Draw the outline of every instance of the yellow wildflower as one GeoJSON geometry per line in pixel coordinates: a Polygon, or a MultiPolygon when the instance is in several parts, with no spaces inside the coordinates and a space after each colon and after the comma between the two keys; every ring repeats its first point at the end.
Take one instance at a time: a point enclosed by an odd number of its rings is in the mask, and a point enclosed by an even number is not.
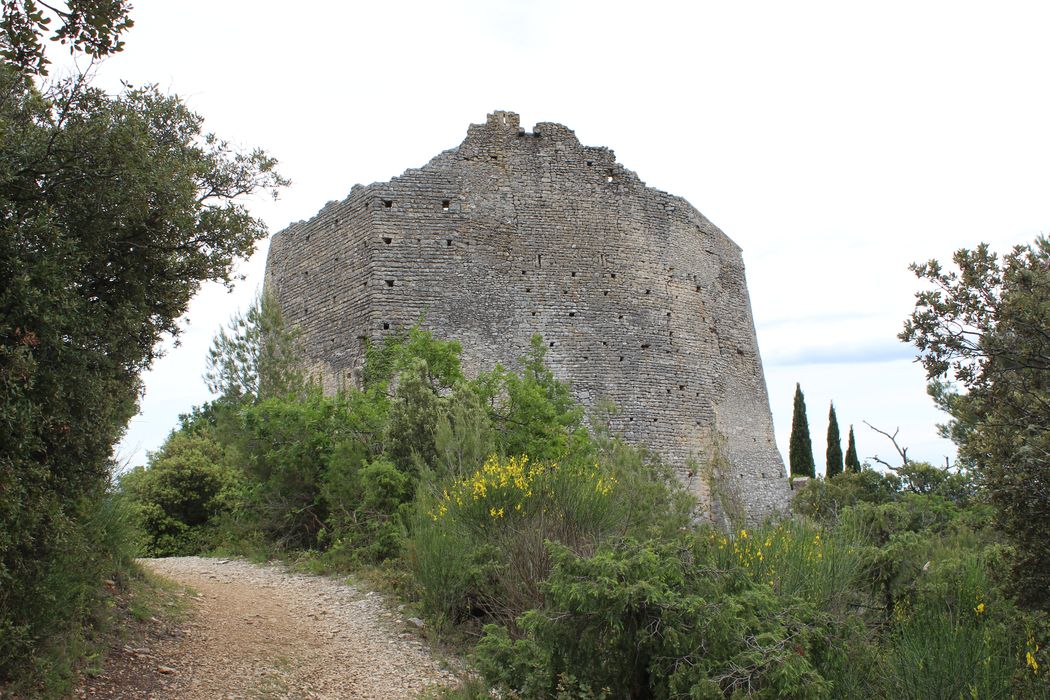
{"type": "Polygon", "coordinates": [[[1026,652],[1026,658],[1027,666],[1031,668],[1034,673],[1038,673],[1039,665],[1034,656],[1030,650],[1026,652]]]}
{"type": "Polygon", "coordinates": [[[985,612],[986,607],[984,602],[980,602],[975,608],[975,613],[978,617],[985,612]]]}

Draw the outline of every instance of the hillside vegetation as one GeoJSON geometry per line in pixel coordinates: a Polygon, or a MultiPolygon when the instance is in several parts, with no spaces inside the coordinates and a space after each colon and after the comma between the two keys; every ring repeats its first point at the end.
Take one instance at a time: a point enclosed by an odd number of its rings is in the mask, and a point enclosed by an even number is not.
{"type": "Polygon", "coordinates": [[[129,473],[120,481],[147,534],[146,552],[157,556],[207,551],[283,553],[319,571],[375,567],[448,638],[467,640],[481,678],[457,694],[484,698],[493,686],[509,697],[771,697],[1045,697],[1045,615],[1016,605],[1008,575],[1017,549],[996,525],[995,511],[971,469],[942,470],[914,461],[886,474],[867,468],[811,481],[796,495],[793,517],[755,529],[724,531],[691,520],[692,502],[655,457],[604,432],[601,411],[585,422],[583,410],[544,364],[544,343],[537,336],[515,372],[501,367],[471,379],[462,376],[457,343],[437,340],[417,328],[390,337],[368,352],[364,386],[327,397],[294,371],[295,334],[282,328],[278,312],[265,297],[247,314],[269,328],[258,335],[240,318],[216,342],[210,366],[220,398],[188,415],[147,467],[129,473]],[[268,361],[270,380],[222,382],[219,377],[254,377],[268,361]]]}

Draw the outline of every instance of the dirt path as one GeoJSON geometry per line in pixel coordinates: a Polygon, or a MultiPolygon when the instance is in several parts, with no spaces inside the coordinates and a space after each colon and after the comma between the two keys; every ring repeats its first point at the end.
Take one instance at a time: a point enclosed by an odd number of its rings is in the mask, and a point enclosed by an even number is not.
{"type": "Polygon", "coordinates": [[[190,619],[144,649],[125,648],[124,653],[136,661],[137,670],[118,669],[109,683],[82,690],[81,697],[180,699],[261,698],[412,698],[427,686],[453,683],[453,674],[444,670],[419,637],[417,628],[386,606],[381,596],[326,578],[293,574],[277,567],[253,565],[242,561],[188,557],[144,561],[150,571],[192,588],[190,619]]]}

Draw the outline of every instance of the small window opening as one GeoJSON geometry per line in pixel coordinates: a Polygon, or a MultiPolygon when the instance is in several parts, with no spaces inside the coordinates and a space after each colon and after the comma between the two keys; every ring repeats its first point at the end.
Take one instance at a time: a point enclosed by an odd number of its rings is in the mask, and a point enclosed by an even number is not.
{"type": "Polygon", "coordinates": [[[386,279],[385,282],[387,287],[393,287],[394,285],[394,280],[392,279],[386,279]]]}
{"type": "Polygon", "coordinates": [[[446,239],[446,243],[447,247],[452,247],[453,243],[452,239],[446,239]]]}
{"type": "Polygon", "coordinates": [[[624,316],[625,315],[620,314],[618,317],[619,320],[623,320],[624,316]]]}
{"type": "Polygon", "coordinates": [[[678,388],[679,388],[680,391],[684,391],[685,390],[685,386],[684,384],[680,384],[678,388]]]}
{"type": "Polygon", "coordinates": [[[603,292],[603,296],[608,296],[609,292],[608,290],[604,290],[603,292]]]}
{"type": "Polygon", "coordinates": [[[575,316],[575,312],[574,311],[570,311],[568,314],[569,317],[573,317],[575,316]]]}
{"type": "Polygon", "coordinates": [[[622,355],[619,356],[619,361],[622,362],[624,361],[625,357],[622,355]]]}
{"type": "Polygon", "coordinates": [[[607,183],[612,183],[614,178],[613,177],[612,175],[608,175],[606,179],[607,183]]]}
{"type": "Polygon", "coordinates": [[[605,346],[609,345],[608,344],[608,342],[606,341],[602,341],[602,345],[605,346]]]}
{"type": "Polygon", "coordinates": [[[567,295],[567,290],[563,290],[563,295],[567,295]]]}
{"type": "Polygon", "coordinates": [[[491,155],[490,157],[492,161],[496,161],[498,160],[498,156],[496,155],[491,155]]]}
{"type": "Polygon", "coordinates": [[[388,245],[392,243],[392,237],[383,237],[382,239],[384,243],[388,245]]]}
{"type": "Polygon", "coordinates": [[[442,209],[444,212],[448,212],[450,208],[450,200],[443,200],[442,203],[442,209]]]}
{"type": "Polygon", "coordinates": [[[659,422],[657,418],[653,418],[653,423],[659,422]]]}
{"type": "Polygon", "coordinates": [[[537,267],[540,268],[542,267],[542,254],[538,254],[537,257],[537,267]]]}
{"type": "Polygon", "coordinates": [[[391,325],[387,322],[384,322],[383,325],[383,329],[385,330],[389,330],[390,326],[391,325]]]}
{"type": "Polygon", "coordinates": [[[667,312],[666,315],[666,317],[670,318],[671,316],[671,312],[667,312]]]}
{"type": "Polygon", "coordinates": [[[646,289],[645,291],[645,295],[649,295],[651,293],[651,289],[646,289]]]}
{"type": "Polygon", "coordinates": [[[650,348],[650,344],[646,343],[641,344],[641,350],[646,350],[650,348]]]}
{"type": "Polygon", "coordinates": [[[571,273],[571,277],[575,278],[577,273],[574,271],[572,272],[571,273]]]}
{"type": "Polygon", "coordinates": [[[611,273],[611,278],[615,279],[617,277],[616,273],[611,273]]]}
{"type": "Polygon", "coordinates": [[[537,312],[536,311],[532,311],[531,314],[534,318],[537,314],[537,312]]]}
{"type": "Polygon", "coordinates": [[[593,160],[587,160],[586,163],[587,166],[593,166],[593,160]]]}
{"type": "Polygon", "coordinates": [[[383,204],[385,208],[392,208],[393,202],[392,200],[388,200],[384,199],[383,204]]]}
{"type": "Polygon", "coordinates": [[[530,293],[531,291],[531,287],[526,287],[525,290],[526,293],[530,293]]]}
{"type": "Polygon", "coordinates": [[[629,420],[629,422],[633,422],[634,421],[634,417],[630,417],[629,420]]]}
{"type": "Polygon", "coordinates": [[[702,290],[700,285],[697,285],[696,288],[696,292],[701,292],[702,290]]]}
{"type": "Polygon", "coordinates": [[[549,343],[549,347],[553,348],[555,344],[553,341],[549,343]]]}

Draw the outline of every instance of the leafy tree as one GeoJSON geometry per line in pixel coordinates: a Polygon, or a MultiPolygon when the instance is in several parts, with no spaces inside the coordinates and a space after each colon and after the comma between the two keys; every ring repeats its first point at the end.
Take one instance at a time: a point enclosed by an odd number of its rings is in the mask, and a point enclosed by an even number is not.
{"type": "Polygon", "coordinates": [[[861,472],[861,465],[858,456],[853,427],[851,424],[849,431],[848,438],[848,445],[844,461],[846,470],[855,473],[861,472]]]}
{"type": "Polygon", "coordinates": [[[826,461],[826,476],[829,478],[834,476],[843,472],[843,456],[841,448],[841,441],[839,428],[833,402],[829,411],[829,420],[827,436],[826,461]]]}
{"type": "Polygon", "coordinates": [[[228,466],[223,446],[206,436],[176,430],[159,451],[150,455],[149,468],[139,467],[121,476],[120,485],[123,492],[133,503],[146,536],[145,553],[150,556],[166,556],[196,554],[209,544],[209,536],[213,533],[217,518],[234,507],[239,474],[228,466]]]}
{"type": "Polygon", "coordinates": [[[935,385],[934,395],[955,421],[945,430],[958,444],[960,459],[975,469],[996,509],[999,525],[1016,546],[1014,589],[1023,603],[1050,609],[1050,393],[1050,240],[1041,236],[1031,244],[1016,247],[1000,259],[986,244],[956,252],[953,259],[958,270],[947,271],[935,260],[911,266],[918,277],[929,282],[932,288],[917,293],[916,307],[899,337],[914,344],[930,380],[950,379],[958,382],[965,393],[955,394],[935,385]]]}
{"type": "Polygon", "coordinates": [[[791,475],[815,478],[815,464],[809,430],[804,397],[798,382],[794,398],[792,428],[789,446],[789,459],[791,475]]]}
{"type": "Polygon", "coordinates": [[[128,16],[131,6],[127,0],[70,0],[64,3],[35,0],[3,0],[3,16],[0,26],[0,58],[18,71],[27,74],[46,75],[49,62],[45,55],[45,46],[42,40],[50,33],[50,41],[69,45],[71,52],[80,51],[92,57],[101,57],[120,51],[124,45],[120,35],[134,24],[128,16]],[[53,32],[49,31],[53,22],[58,26],[53,32]]]}
{"type": "Polygon", "coordinates": [[[234,402],[254,402],[275,396],[296,394],[302,391],[305,382],[300,332],[286,326],[281,310],[271,292],[264,289],[244,314],[238,313],[229,321],[228,329],[221,329],[214,339],[208,355],[204,378],[212,392],[234,402]]]}
{"type": "MultiPolygon", "coordinates": [[[[88,86],[84,78],[61,81],[42,91],[8,62],[0,64],[0,280],[0,489],[0,678],[25,671],[37,650],[66,630],[44,622],[49,597],[42,572],[59,565],[55,559],[84,516],[84,495],[101,493],[108,479],[111,450],[134,412],[140,389],[139,374],[157,356],[161,337],[179,333],[178,320],[205,279],[231,283],[235,259],[249,255],[266,228],[236,201],[240,195],[281,186],[274,160],[262,152],[240,153],[218,138],[202,133],[202,119],[178,100],[151,88],[128,88],[115,97],[88,86]]],[[[29,3],[4,3],[4,22],[14,21],[11,7],[29,8],[29,3]]],[[[100,2],[70,4],[81,9],[101,6],[100,2]]],[[[65,624],[80,624],[75,614],[65,624]]]]}
{"type": "Polygon", "coordinates": [[[584,414],[580,405],[573,399],[569,386],[557,380],[545,361],[547,348],[540,334],[534,334],[531,339],[529,351],[519,361],[523,369],[520,373],[508,372],[499,367],[490,375],[479,378],[479,385],[488,396],[499,435],[499,445],[506,455],[528,454],[534,460],[563,459],[586,440],[586,429],[583,423],[584,414]]]}

